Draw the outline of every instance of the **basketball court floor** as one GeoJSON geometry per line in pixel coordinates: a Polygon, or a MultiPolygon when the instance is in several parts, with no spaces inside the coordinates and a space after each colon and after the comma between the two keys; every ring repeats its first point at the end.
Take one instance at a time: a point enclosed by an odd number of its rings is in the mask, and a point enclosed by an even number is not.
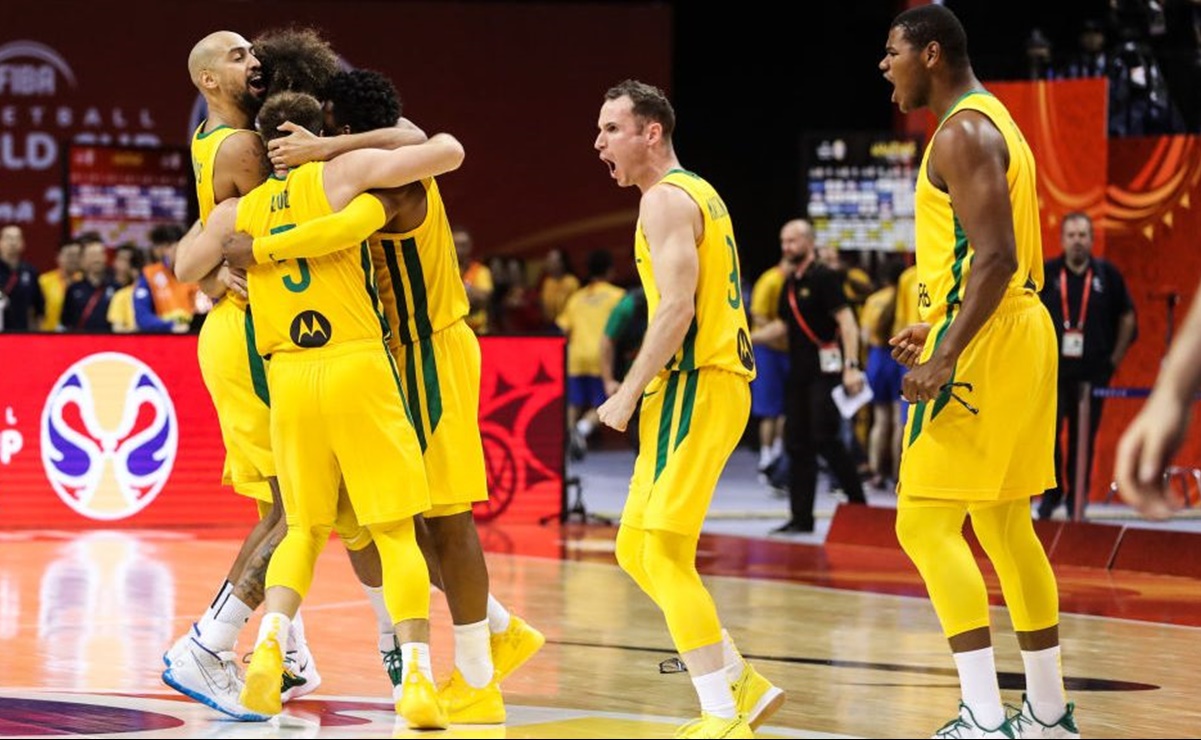
{"type": "MultiPolygon", "coordinates": [[[[241,531],[11,531],[0,533],[0,737],[176,738],[181,737],[369,738],[373,737],[664,738],[699,712],[688,674],[670,671],[674,653],[660,613],[614,563],[612,526],[576,517],[571,522],[482,526],[494,595],[546,635],[546,647],[504,683],[507,724],[415,733],[397,724],[387,676],[378,661],[373,616],[337,539],[320,558],[314,586],[303,607],[308,638],[323,680],[317,692],[292,703],[271,723],[237,723],[170,690],[160,680],[162,652],[207,605],[240,544],[241,531]]],[[[927,737],[956,712],[958,685],[953,663],[917,574],[898,549],[822,542],[837,500],[823,491],[815,534],[790,539],[765,536],[786,506],[754,480],[754,467],[739,452],[729,467],[699,549],[699,564],[731,634],[758,670],[787,692],[787,703],[756,734],[760,737],[927,737]]],[[[1085,737],[1195,737],[1201,735],[1201,580],[1066,565],[1057,569],[1061,587],[1063,659],[1068,693],[1085,737]]],[[[581,476],[584,508],[590,513],[617,515],[633,456],[620,451],[592,455],[573,470],[581,476]]],[[[1020,655],[991,570],[985,568],[991,590],[998,669],[1005,700],[1018,704],[1023,684],[1020,655]]],[[[434,669],[441,680],[452,667],[451,631],[445,600],[433,594],[434,669]]],[[[248,652],[257,629],[257,616],[243,631],[238,652],[248,652]]],[[[888,492],[872,491],[872,505],[888,505],[888,492]]],[[[1190,528],[1195,522],[1184,519],[1169,526],[1190,528]]]]}

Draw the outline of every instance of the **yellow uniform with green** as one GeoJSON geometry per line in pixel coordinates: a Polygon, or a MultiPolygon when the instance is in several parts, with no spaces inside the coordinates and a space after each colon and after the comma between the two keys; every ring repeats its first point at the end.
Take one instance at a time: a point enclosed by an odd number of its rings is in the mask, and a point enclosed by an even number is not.
{"type": "MultiPolygon", "coordinates": [[[[988,92],[976,91],[963,96],[948,112],[943,122],[959,111],[974,110],[988,116],[1003,136],[1010,156],[1007,172],[1018,267],[999,306],[962,353],[953,372],[953,384],[934,399],[913,406],[906,427],[899,490],[906,497],[980,502],[1031,497],[1054,485],[1053,438],[1056,407],[1058,353],[1054,328],[1038,294],[1044,278],[1034,159],[1029,146],[1003,104],[988,92]],[[952,399],[952,391],[967,403],[952,399]]],[[[935,187],[927,177],[929,146],[921,163],[916,188],[917,290],[920,319],[932,327],[920,360],[928,360],[959,313],[975,252],[959,221],[948,194],[935,187]]]]}
{"type": "MultiPolygon", "coordinates": [[[[723,200],[709,183],[694,173],[678,169],[670,171],[661,181],[684,191],[695,201],[703,216],[703,233],[697,244],[699,271],[695,301],[696,313],[681,347],[645,390],[641,401],[640,446],[621,523],[642,529],[661,529],[692,536],[699,533],[723,467],[742,436],[750,413],[750,383],[756,372],[742,297],[739,260],[730,217],[723,200]]],[[[648,316],[653,317],[660,301],[648,243],[639,223],[635,238],[635,259],[648,304],[648,316]]]]}
{"type": "MultiPolygon", "coordinates": [[[[254,350],[255,338],[253,321],[245,300],[231,292],[217,302],[205,319],[198,338],[198,364],[216,410],[226,451],[223,469],[223,483],[246,495],[268,504],[273,500],[266,478],[275,476],[275,466],[270,444],[269,397],[264,360],[254,350]]],[[[201,223],[205,222],[216,205],[212,177],[219,147],[230,136],[247,130],[221,126],[205,133],[203,122],[192,136],[191,153],[201,223]]]]}
{"type": "MultiPolygon", "coordinates": [[[[307,528],[331,524],[336,520],[339,483],[343,480],[359,524],[368,525],[399,521],[426,510],[430,502],[419,442],[406,408],[395,365],[385,343],[388,327],[378,299],[368,245],[362,242],[315,258],[288,259],[254,266],[248,272],[248,288],[256,318],[257,354],[271,358],[268,380],[272,398],[271,439],[289,524],[307,528]]],[[[236,229],[261,237],[332,213],[323,186],[324,163],[312,163],[293,170],[283,179],[274,176],[239,201],[236,229]]]]}
{"type": "Polygon", "coordinates": [[[418,227],[404,232],[376,232],[368,242],[384,312],[393,331],[389,346],[400,370],[403,386],[424,457],[433,510],[425,516],[456,513],[469,504],[488,499],[485,463],[478,418],[481,374],[481,356],[478,338],[465,321],[469,309],[447,213],[435,178],[420,182],[426,191],[426,217],[418,227]]]}

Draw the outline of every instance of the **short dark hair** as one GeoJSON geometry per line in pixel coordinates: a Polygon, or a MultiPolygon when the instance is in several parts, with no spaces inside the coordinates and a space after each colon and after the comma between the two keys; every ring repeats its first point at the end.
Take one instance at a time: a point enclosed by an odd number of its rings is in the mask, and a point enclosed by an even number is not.
{"type": "Polygon", "coordinates": [[[145,254],[142,248],[131,242],[126,242],[117,246],[113,255],[126,251],[130,253],[130,265],[133,270],[137,271],[141,270],[145,263],[145,254]]]}
{"type": "Polygon", "coordinates": [[[164,223],[155,226],[149,233],[149,238],[152,244],[157,245],[171,244],[180,241],[183,237],[185,233],[184,229],[179,225],[174,223],[164,223]]]}
{"type": "Polygon", "coordinates": [[[956,15],[949,9],[942,5],[930,4],[907,9],[895,17],[891,27],[902,27],[907,41],[915,47],[923,48],[932,42],[938,42],[949,66],[959,69],[969,66],[966,32],[956,15]]]}
{"type": "Polygon", "coordinates": [[[613,263],[613,258],[610,252],[605,250],[595,250],[588,255],[587,262],[588,277],[591,279],[597,279],[605,277],[612,267],[613,263]]]}
{"type": "Polygon", "coordinates": [[[1084,221],[1089,227],[1090,236],[1093,236],[1094,226],[1091,217],[1086,213],[1082,211],[1073,211],[1066,214],[1062,217],[1060,230],[1061,234],[1069,222],[1077,220],[1084,221]]]}
{"type": "Polygon", "coordinates": [[[269,29],[257,35],[251,43],[254,53],[261,63],[268,90],[268,95],[283,91],[303,92],[320,98],[330,80],[342,67],[337,54],[318,28],[295,25],[290,25],[285,27],[269,29]]]}
{"type": "Polygon", "coordinates": [[[82,246],[85,246],[91,243],[99,242],[107,245],[102,235],[98,231],[90,230],[78,234],[75,240],[78,243],[82,246]]]}
{"type": "Polygon", "coordinates": [[[373,70],[358,69],[339,73],[332,78],[326,90],[325,100],[332,105],[332,116],[337,127],[348,126],[352,133],[392,127],[402,115],[402,102],[394,84],[386,75],[373,70]]]}
{"type": "Polygon", "coordinates": [[[664,138],[670,139],[674,130],[676,120],[674,110],[670,102],[662,90],[652,85],[631,79],[627,79],[609,89],[605,95],[605,101],[612,101],[628,95],[632,102],[632,113],[641,122],[650,121],[661,123],[664,138]]]}
{"type": "Polygon", "coordinates": [[[290,121],[316,134],[320,134],[324,118],[321,103],[310,94],[286,91],[270,95],[264,103],[258,115],[259,130],[265,142],[284,136],[287,133],[277,129],[282,123],[290,121]]]}

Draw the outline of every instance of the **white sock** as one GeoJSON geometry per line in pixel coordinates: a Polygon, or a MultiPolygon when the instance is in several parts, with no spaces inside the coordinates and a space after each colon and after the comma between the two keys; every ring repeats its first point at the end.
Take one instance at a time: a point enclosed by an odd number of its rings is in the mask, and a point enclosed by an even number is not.
{"type": "Polygon", "coordinates": [[[489,594],[488,598],[487,615],[489,630],[492,634],[500,634],[505,632],[509,628],[511,617],[510,613],[505,608],[496,598],[489,594]]]}
{"type": "Polygon", "coordinates": [[[771,448],[766,446],[761,446],[759,456],[759,468],[761,469],[766,467],[772,461],[773,457],[771,448]]]}
{"type": "Polygon", "coordinates": [[[432,664],[430,653],[430,645],[426,643],[408,642],[401,645],[403,663],[402,678],[402,684],[415,668],[432,682],[433,678],[432,664]]]}
{"type": "Polygon", "coordinates": [[[1026,696],[1037,718],[1044,723],[1051,724],[1061,718],[1066,708],[1066,697],[1063,685],[1060,646],[1056,646],[1036,651],[1022,651],[1022,657],[1025,669],[1026,681],[1026,696]]]}
{"type": "Polygon", "coordinates": [[[584,437],[587,438],[591,434],[595,427],[594,421],[593,423],[591,419],[583,418],[577,422],[576,427],[577,431],[584,437]]]}
{"type": "Polygon", "coordinates": [[[298,650],[307,645],[307,641],[305,637],[305,631],[301,613],[298,611],[290,621],[288,633],[288,639],[291,650],[298,650]]]}
{"type": "Polygon", "coordinates": [[[282,613],[276,612],[267,612],[262,618],[256,643],[256,647],[268,639],[275,639],[283,656],[289,648],[289,638],[292,620],[282,613]]]}
{"type": "Polygon", "coordinates": [[[253,610],[234,594],[232,585],[228,580],[198,626],[198,640],[207,648],[215,652],[231,651],[235,647],[238,635],[248,620],[253,610]]]}
{"type": "Polygon", "coordinates": [[[777,458],[783,454],[784,441],[782,437],[777,437],[773,442],[771,446],[771,454],[773,458],[777,458]]]}
{"type": "Polygon", "coordinates": [[[723,638],[722,642],[723,652],[723,666],[728,679],[731,683],[737,680],[741,674],[743,665],[743,659],[733,642],[727,631],[723,627],[722,634],[723,638]]]}
{"type": "Polygon", "coordinates": [[[702,712],[725,719],[732,719],[736,714],[736,705],[726,672],[724,668],[713,672],[692,678],[700,701],[702,712]]]}
{"type": "Polygon", "coordinates": [[[395,649],[394,626],[387,609],[382,586],[374,587],[362,585],[377,620],[378,644],[381,652],[387,652],[395,649]]]}
{"type": "Polygon", "coordinates": [[[469,685],[475,688],[483,688],[491,682],[494,670],[491,654],[489,628],[487,619],[475,623],[453,626],[455,655],[455,666],[469,685]]]}
{"type": "Polygon", "coordinates": [[[1001,698],[993,648],[988,647],[979,650],[952,653],[960,678],[962,701],[971,711],[978,726],[990,730],[998,728],[1006,720],[1001,698]]]}

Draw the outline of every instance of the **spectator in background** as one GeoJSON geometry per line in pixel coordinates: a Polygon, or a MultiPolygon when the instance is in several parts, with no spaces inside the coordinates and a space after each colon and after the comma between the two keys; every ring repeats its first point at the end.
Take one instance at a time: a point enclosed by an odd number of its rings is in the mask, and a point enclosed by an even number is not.
{"type": "Polygon", "coordinates": [[[566,254],[559,248],[549,250],[544,259],[544,270],[540,294],[540,298],[543,315],[547,323],[554,324],[569,298],[580,286],[579,280],[572,271],[566,254]]]}
{"type": "Polygon", "coordinates": [[[864,380],[859,365],[859,332],[853,312],[846,299],[839,273],[816,257],[812,225],[804,219],[795,219],[785,224],[781,234],[796,231],[796,237],[782,238],[782,247],[797,264],[782,288],[777,319],[752,334],[753,343],[770,343],[787,334],[790,359],[786,404],[786,447],[790,468],[790,519],[772,533],[787,534],[813,532],[819,453],[829,466],[850,503],[867,503],[852,455],[838,434],[843,420],[830,393],[841,383],[849,396],[861,391],[864,380]]]}
{"type": "Polygon", "coordinates": [[[145,266],[137,278],[134,294],[134,308],[138,331],[163,333],[168,332],[183,333],[189,331],[196,304],[197,284],[183,283],[176,278],[173,268],[177,246],[184,233],[183,229],[175,224],[161,224],[151,231],[151,263],[145,266]]]}
{"type": "Polygon", "coordinates": [[[1026,42],[1025,50],[1027,62],[1027,78],[1031,80],[1052,80],[1055,76],[1052,60],[1052,45],[1050,41],[1041,29],[1036,27],[1031,30],[1026,42]]]}
{"type": "MultiPolygon", "coordinates": [[[[505,276],[503,294],[498,302],[497,327],[500,332],[509,333],[536,333],[546,328],[538,292],[530,286],[527,275],[526,264],[521,258],[512,257],[500,261],[501,268],[505,276]]],[[[497,280],[495,288],[498,294],[502,289],[501,281],[497,280]]]]}
{"type": "Polygon", "coordinates": [[[117,289],[111,278],[107,261],[107,248],[103,241],[88,240],[83,249],[81,263],[84,277],[68,286],[63,308],[62,325],[66,331],[97,333],[108,333],[112,330],[107,318],[110,302],[117,289]]]}
{"type": "Polygon", "coordinates": [[[1078,37],[1078,48],[1064,63],[1059,76],[1068,79],[1091,78],[1102,78],[1108,75],[1108,57],[1106,51],[1106,39],[1104,27],[1101,22],[1095,19],[1086,19],[1082,24],[1078,37]]]}
{"type": "Polygon", "coordinates": [[[56,258],[56,268],[42,273],[38,279],[39,287],[43,295],[45,306],[44,314],[41,324],[42,331],[59,331],[63,304],[68,286],[82,277],[80,268],[82,248],[78,241],[70,240],[60,244],[56,258]]]}
{"type": "Polygon", "coordinates": [[[36,269],[23,259],[25,244],[23,232],[20,226],[12,224],[0,228],[0,305],[1,314],[0,331],[15,332],[27,332],[37,327],[39,318],[45,313],[44,299],[40,288],[36,269]]]}
{"type": "Polygon", "coordinates": [[[464,229],[455,229],[453,235],[460,271],[467,294],[469,305],[469,312],[466,320],[468,325],[478,335],[488,334],[489,330],[489,307],[494,288],[491,270],[473,257],[473,241],[469,232],[464,229]]]}
{"type": "MultiPolygon", "coordinates": [[[[1121,274],[1113,264],[1092,254],[1093,224],[1089,216],[1081,211],[1064,216],[1061,226],[1062,255],[1045,262],[1045,280],[1040,296],[1051,315],[1059,341],[1058,396],[1055,441],[1056,486],[1044,493],[1038,508],[1039,519],[1049,519],[1065,498],[1069,517],[1074,510],[1076,485],[1076,456],[1079,442],[1078,413],[1086,383],[1093,388],[1107,388],[1114,373],[1137,335],[1137,324],[1134,306],[1121,274]],[[1060,440],[1060,431],[1067,422],[1067,465],[1060,440]]],[[[1090,412],[1083,491],[1088,493],[1095,448],[1094,442],[1100,423],[1104,399],[1089,395],[1090,412]]]]}
{"type": "Polygon", "coordinates": [[[570,439],[570,453],[574,459],[582,459],[587,449],[587,440],[598,424],[597,410],[608,397],[603,384],[601,365],[601,342],[606,324],[613,309],[623,296],[624,291],[611,283],[613,267],[612,255],[606,250],[596,250],[588,256],[587,283],[569,298],[557,321],[559,327],[567,337],[567,376],[568,428],[570,439]]]}
{"type": "Polygon", "coordinates": [[[866,365],[867,381],[873,392],[871,423],[868,442],[868,460],[871,477],[869,484],[876,488],[885,487],[886,481],[897,481],[903,430],[901,419],[901,383],[905,368],[892,357],[889,339],[894,335],[893,328],[897,311],[897,283],[906,266],[898,260],[890,259],[884,263],[881,273],[882,287],[867,297],[861,317],[861,340],[868,349],[866,365]]]}
{"type": "Polygon", "coordinates": [[[144,257],[141,248],[131,243],[125,243],[118,246],[114,254],[112,268],[113,281],[117,288],[110,301],[107,315],[107,319],[114,333],[132,333],[138,330],[134,307],[134,288],[144,263],[144,257]]]}
{"type": "MultiPolygon", "coordinates": [[[[639,283],[627,291],[613,308],[606,323],[601,340],[601,375],[606,397],[611,396],[616,392],[638,353],[648,326],[648,309],[644,287],[639,283]]],[[[638,410],[636,409],[627,428],[636,449],[638,445],[638,410]]]]}
{"type": "MultiPolygon", "coordinates": [[[[785,415],[785,385],[789,371],[788,340],[786,333],[771,342],[753,344],[757,375],[750,385],[752,397],[751,416],[758,419],[759,456],[758,469],[761,483],[767,484],[776,466],[781,465],[784,453],[785,415]]],[[[779,317],[779,299],[787,277],[796,267],[795,256],[798,251],[784,244],[788,240],[806,238],[805,230],[792,221],[780,231],[781,257],[779,262],[762,273],[753,286],[749,303],[751,331],[763,328],[779,317]]]]}

